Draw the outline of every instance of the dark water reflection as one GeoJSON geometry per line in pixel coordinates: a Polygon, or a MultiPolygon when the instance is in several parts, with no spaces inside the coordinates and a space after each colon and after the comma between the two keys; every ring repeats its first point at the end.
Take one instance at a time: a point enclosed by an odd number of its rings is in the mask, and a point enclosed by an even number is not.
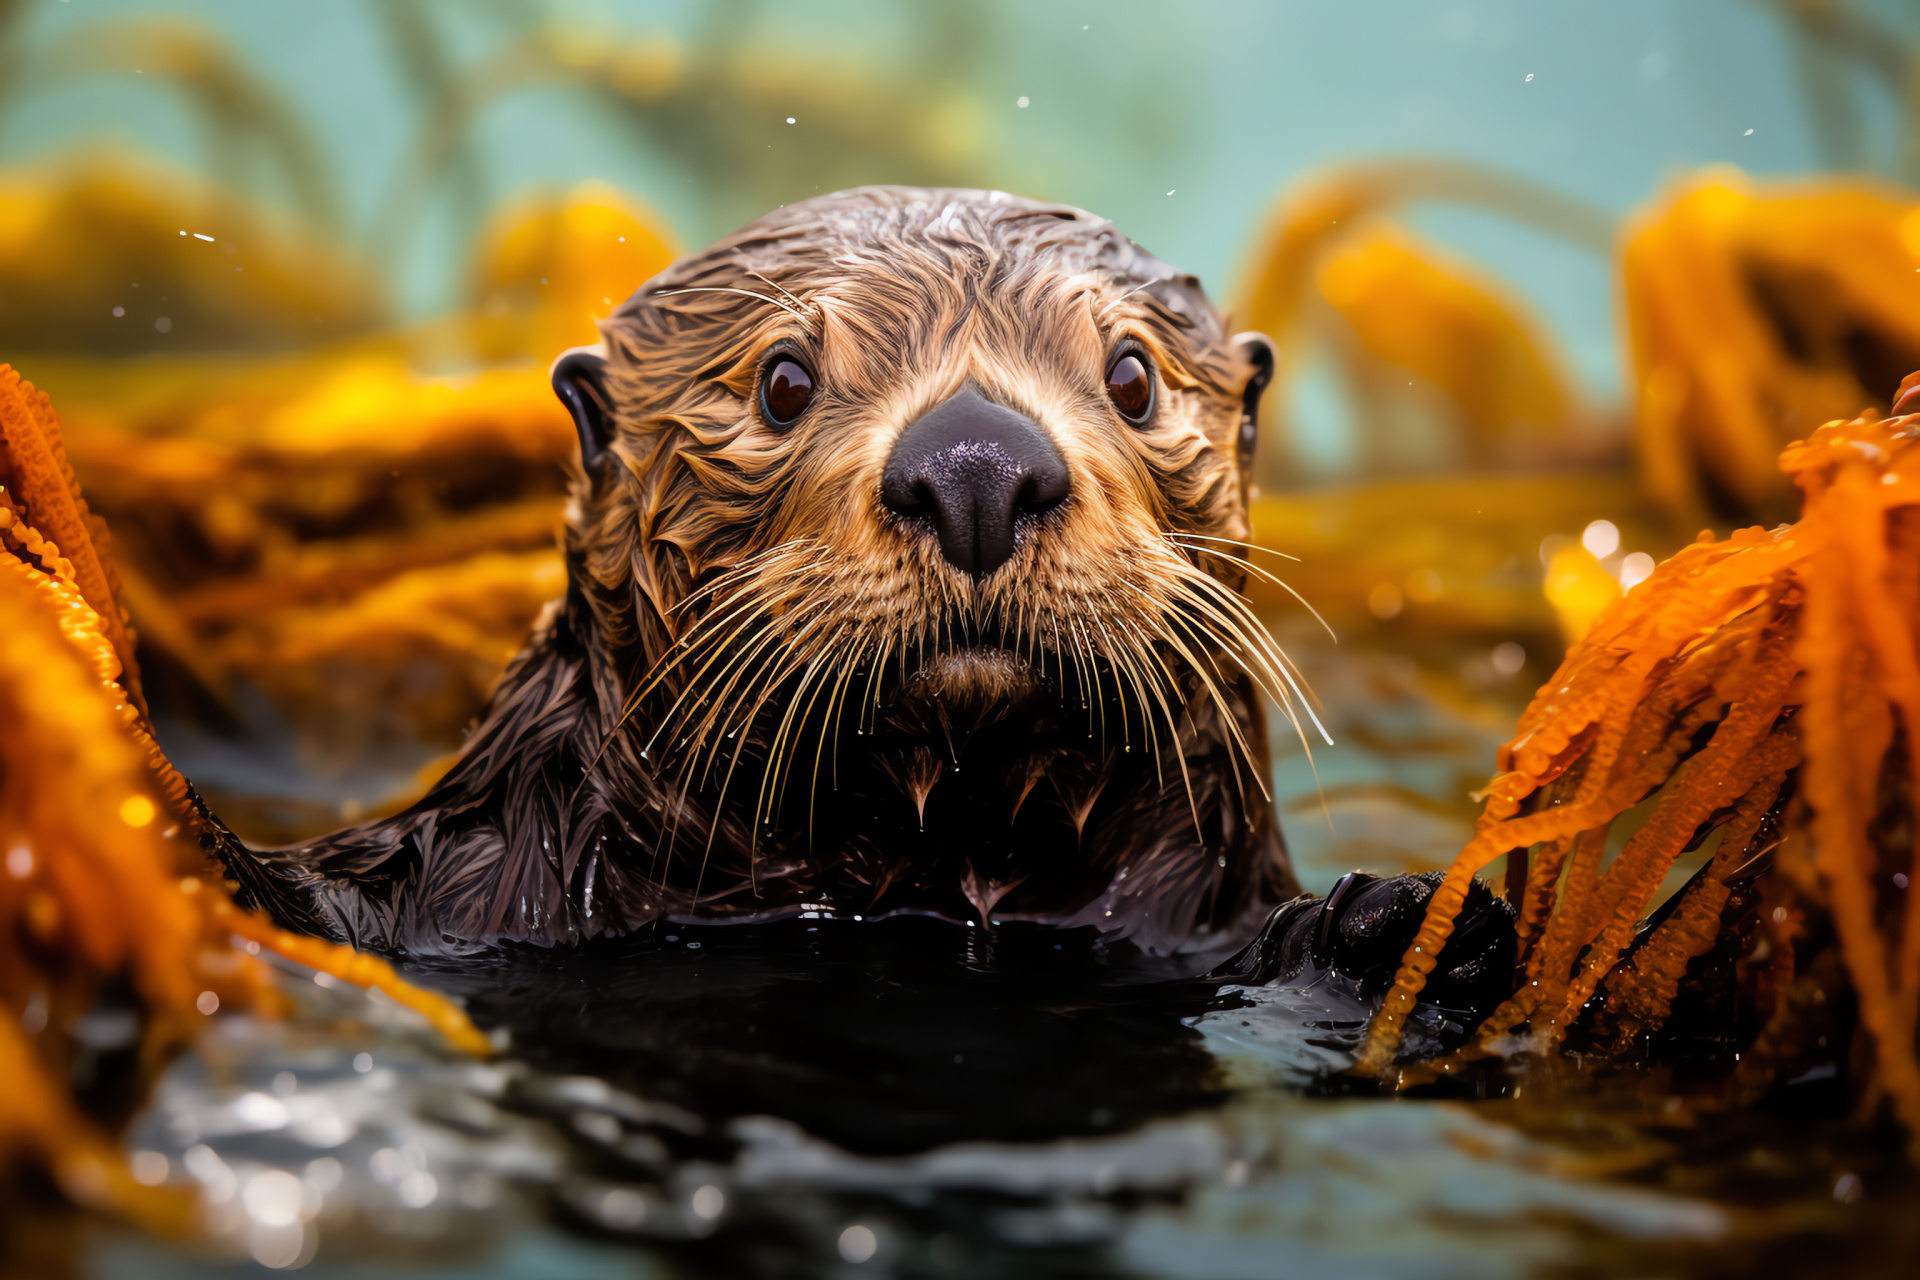
{"type": "Polygon", "coordinates": [[[801,919],[750,927],[659,926],[639,940],[554,959],[525,957],[429,976],[431,982],[462,994],[480,1025],[509,1029],[518,1058],[543,1073],[591,1075],[719,1122],[741,1115],[780,1115],[839,1147],[864,1154],[902,1154],[967,1140],[1029,1142],[1122,1131],[1154,1118],[1216,1105],[1227,1096],[1222,1073],[1191,1020],[1234,1001],[1215,983],[1191,976],[1220,960],[1216,955],[1162,962],[1100,945],[1093,931],[1003,926],[992,932],[933,919],[906,917],[864,922],[801,919]]]}
{"type": "Polygon", "coordinates": [[[404,1010],[289,970],[300,1015],[282,1024],[230,1018],[173,1068],[128,1140],[167,1159],[169,1178],[204,1192],[210,1247],[106,1241],[92,1259],[96,1276],[198,1275],[275,1263],[322,1275],[1103,1275],[1444,1277],[1524,1274],[1593,1257],[1596,1245],[1695,1247],[1728,1236],[1734,1219],[1706,1200],[1608,1182],[1570,1153],[1448,1102],[1339,1098],[1328,1084],[1366,1015],[1350,984],[1312,971],[1278,987],[1244,988],[1193,974],[1220,957],[1155,960],[1105,949],[1090,935],[900,919],[673,929],[572,955],[520,955],[416,976],[462,995],[481,1024],[504,1031],[511,1050],[489,1065],[452,1058],[404,1010]]]}

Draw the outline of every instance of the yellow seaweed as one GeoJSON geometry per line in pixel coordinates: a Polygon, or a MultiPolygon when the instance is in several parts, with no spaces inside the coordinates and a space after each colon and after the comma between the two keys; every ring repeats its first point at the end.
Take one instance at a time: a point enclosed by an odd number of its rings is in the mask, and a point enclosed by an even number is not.
{"type": "Polygon", "coordinates": [[[141,1055],[149,1075],[220,1007],[276,1013],[283,1004],[268,969],[253,957],[261,945],[360,985],[376,987],[421,1013],[464,1051],[487,1053],[489,1044],[448,1000],[405,985],[385,962],[281,931],[235,908],[216,879],[206,880],[197,836],[209,828],[183,782],[155,747],[120,654],[76,564],[101,568],[95,587],[112,572],[82,522],[60,550],[26,516],[38,510],[84,520],[85,511],[65,479],[59,433],[45,396],[0,365],[0,420],[6,427],[0,472],[33,496],[0,508],[0,780],[0,1005],[0,1079],[0,1161],[27,1160],[48,1169],[76,1202],[119,1212],[154,1227],[180,1226],[189,1204],[176,1193],[143,1187],[129,1175],[119,1154],[55,1081],[66,1078],[71,1043],[63,1029],[90,1007],[105,981],[123,976],[137,995],[144,1015],[141,1055]],[[49,493],[77,500],[71,507],[47,499],[49,493]]]}
{"type": "Polygon", "coordinates": [[[1237,324],[1269,332],[1281,345],[1280,391],[1268,400],[1283,407],[1285,385],[1316,345],[1330,348],[1339,364],[1373,469],[1392,469],[1404,450],[1392,432],[1396,406],[1423,391],[1449,408],[1442,426],[1459,461],[1481,466],[1514,460],[1585,459],[1599,446],[1589,429],[1591,418],[1548,334],[1520,301],[1485,274],[1422,243],[1388,220],[1392,212],[1416,201],[1437,200],[1481,205],[1597,249],[1610,233],[1605,216],[1521,181],[1470,165],[1406,158],[1345,166],[1308,181],[1280,202],[1256,236],[1233,307],[1237,324]]]}
{"type": "Polygon", "coordinates": [[[672,263],[679,253],[658,216],[604,183],[587,182],[557,196],[540,196],[517,202],[496,215],[482,237],[469,285],[471,311],[477,318],[476,354],[488,361],[526,355],[544,364],[566,348],[599,341],[595,318],[607,315],[637,288],[672,263]]]}
{"type": "Polygon", "coordinates": [[[93,152],[55,166],[7,169],[0,181],[0,291],[9,303],[0,313],[0,351],[114,354],[288,349],[370,330],[382,323],[385,311],[367,273],[336,247],[212,188],[147,161],[116,152],[93,152]]]}
{"type": "MultiPolygon", "coordinates": [[[[562,346],[596,340],[595,322],[673,258],[674,244],[649,210],[598,183],[520,201],[492,221],[472,263],[471,311],[419,328],[277,358],[198,358],[136,365],[56,364],[48,369],[65,407],[73,469],[95,508],[114,524],[124,601],[149,652],[166,659],[148,665],[168,701],[227,701],[242,680],[264,691],[295,729],[300,758],[324,772],[398,739],[435,752],[453,749],[546,601],[559,594],[557,540],[575,431],[547,384],[545,366],[562,346]]],[[[249,826],[255,835],[294,839],[309,827],[249,826]]]]}
{"type": "Polygon", "coordinates": [[[1317,293],[1350,325],[1357,340],[1375,359],[1421,378],[1457,407],[1466,432],[1467,458],[1481,466],[1567,428],[1576,414],[1576,396],[1554,350],[1517,300],[1463,263],[1455,262],[1393,227],[1376,225],[1360,231],[1327,252],[1316,277],[1317,293]]]}
{"type": "Polygon", "coordinates": [[[1687,180],[1626,226],[1619,258],[1624,323],[1635,376],[1636,450],[1648,495],[1680,519],[1697,523],[1712,514],[1770,521],[1791,516],[1793,492],[1774,461],[1786,443],[1868,404],[1886,412],[1900,379],[1920,362],[1920,207],[1908,191],[1864,180],[1756,184],[1732,169],[1716,169],[1687,180]]]}

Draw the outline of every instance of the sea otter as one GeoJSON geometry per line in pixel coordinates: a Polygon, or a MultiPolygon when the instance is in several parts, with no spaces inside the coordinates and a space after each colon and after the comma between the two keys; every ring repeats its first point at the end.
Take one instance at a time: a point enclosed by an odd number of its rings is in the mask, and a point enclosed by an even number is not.
{"type": "Polygon", "coordinates": [[[294,848],[227,853],[244,892],[286,924],[374,950],[420,956],[515,943],[569,945],[666,919],[761,920],[807,912],[1083,925],[1149,952],[1225,953],[1298,893],[1269,800],[1265,700],[1314,731],[1288,662],[1238,595],[1251,571],[1247,498],[1258,405],[1276,361],[1268,338],[1231,332],[1198,285],[1085,211],[996,192],[872,187],[815,198],[772,213],[650,280],[601,324],[603,342],[561,356],[553,379],[579,430],[580,460],[564,537],[570,588],[542,619],[450,773],[405,813],[294,848]]]}

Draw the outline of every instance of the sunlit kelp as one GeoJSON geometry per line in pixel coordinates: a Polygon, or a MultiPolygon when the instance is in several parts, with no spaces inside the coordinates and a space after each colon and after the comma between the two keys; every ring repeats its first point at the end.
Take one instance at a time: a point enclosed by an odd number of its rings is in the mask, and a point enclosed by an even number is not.
{"type": "Polygon", "coordinates": [[[367,331],[382,322],[383,310],[368,275],[338,248],[221,191],[122,152],[94,152],[48,168],[8,169],[0,185],[0,343],[7,351],[114,355],[288,349],[367,331]]]}
{"type": "MultiPolygon", "coordinates": [[[[419,758],[454,748],[541,607],[562,590],[556,539],[575,433],[547,385],[545,366],[560,347],[596,340],[595,319],[672,258],[671,242],[629,200],[593,185],[522,202],[495,222],[472,269],[473,310],[418,328],[287,357],[51,366],[66,409],[72,464],[95,507],[114,522],[126,592],[166,714],[231,703],[242,684],[261,691],[294,727],[302,760],[322,774],[398,742],[419,758]],[[447,376],[432,371],[444,362],[469,371],[447,376]]],[[[287,838],[339,818],[332,807],[288,828],[223,802],[220,807],[260,836],[287,838]]]]}
{"type": "Polygon", "coordinates": [[[1735,170],[1721,168],[1688,180],[1629,224],[1620,253],[1623,313],[1635,374],[1636,452],[1648,497],[1685,521],[1719,518],[1776,520],[1792,515],[1792,491],[1774,462],[1781,447],[1820,424],[1869,404],[1885,411],[1903,375],[1920,364],[1920,209],[1906,190],[1862,180],[1755,184],[1735,170]]]}
{"type": "Polygon", "coordinates": [[[536,196],[518,201],[492,217],[475,254],[468,286],[474,355],[486,362],[527,358],[542,366],[567,347],[599,341],[596,319],[609,314],[635,289],[671,264],[679,252],[659,215],[603,183],[587,182],[563,194],[536,196]]]}
{"type": "MultiPolygon", "coordinates": [[[[1344,166],[1303,185],[1275,207],[1250,254],[1234,309],[1237,323],[1269,332],[1281,345],[1280,387],[1301,373],[1316,349],[1325,348],[1337,365],[1369,472],[1405,469],[1416,463],[1512,466],[1588,459],[1608,446],[1544,327],[1499,285],[1394,226],[1388,216],[1409,204],[1436,200],[1482,207],[1603,253],[1612,227],[1605,213],[1507,175],[1464,164],[1410,158],[1344,166]]],[[[1268,398],[1284,416],[1285,394],[1268,398]]],[[[1284,463],[1269,474],[1286,475],[1284,463]]]]}
{"type": "MultiPolygon", "coordinates": [[[[1540,544],[1599,519],[1611,519],[1633,549],[1658,545],[1667,536],[1657,516],[1644,511],[1628,474],[1597,470],[1521,476],[1481,475],[1439,480],[1405,480],[1262,495],[1249,505],[1258,543],[1298,558],[1298,564],[1263,560],[1263,564],[1300,591],[1342,636],[1408,631],[1477,643],[1520,638],[1541,651],[1555,646],[1556,612],[1541,590],[1540,544]]],[[[1262,606],[1280,606],[1286,596],[1270,583],[1258,579],[1248,584],[1249,595],[1262,606]]]]}
{"type": "Polygon", "coordinates": [[[235,908],[218,883],[195,875],[206,868],[198,837],[218,831],[153,743],[122,648],[130,643],[110,586],[114,576],[68,471],[56,422],[45,395],[0,365],[0,658],[0,847],[5,849],[0,885],[0,1068],[0,1161],[44,1167],[80,1203],[115,1209],[156,1227],[182,1223],[188,1206],[177,1194],[140,1185],[74,1092],[95,1076],[98,1048],[75,1029],[106,995],[139,1021],[126,1046],[134,1061],[126,1089],[91,1102],[114,1120],[171,1053],[221,1006],[273,1013],[281,1006],[268,969],[255,958],[263,946],[352,982],[380,989],[426,1016],[458,1046],[481,1053],[489,1047],[453,1004],[403,984],[384,961],[287,934],[235,908]]]}
{"type": "Polygon", "coordinates": [[[1920,515],[1920,416],[1869,417],[1826,425],[1782,456],[1782,468],[1802,489],[1806,509],[1798,525],[1701,538],[1602,615],[1540,691],[1500,756],[1476,834],[1448,874],[1373,1026],[1360,1066],[1373,1074],[1390,1070],[1404,1019],[1446,939],[1472,876],[1503,853],[1531,850],[1524,875],[1509,874],[1520,908],[1525,971],[1518,993],[1481,1028],[1479,1052],[1526,1024],[1535,1047],[1553,1049],[1600,995],[1621,1047],[1663,1022],[1687,963],[1716,942],[1729,878],[1771,853],[1783,879],[1762,919],[1775,961],[1765,972],[1771,1019],[1741,1067],[1747,1078],[1779,1065],[1764,1056],[1792,1042],[1796,919],[1806,910],[1829,916],[1873,1051],[1873,1082],[1920,1141],[1920,1074],[1915,1065],[1915,1009],[1920,1000],[1920,915],[1915,911],[1911,727],[1920,723],[1920,560],[1915,554],[1920,515]],[[1624,966],[1620,963],[1657,887],[1679,853],[1718,827],[1720,844],[1704,878],[1624,966]],[[1600,867],[1608,827],[1652,790],[1660,801],[1611,866],[1600,867]]]}

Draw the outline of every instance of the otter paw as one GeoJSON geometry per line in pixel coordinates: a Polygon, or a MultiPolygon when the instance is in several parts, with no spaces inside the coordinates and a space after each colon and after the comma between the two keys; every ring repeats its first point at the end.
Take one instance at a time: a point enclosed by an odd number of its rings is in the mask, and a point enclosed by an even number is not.
{"type": "MultiPolygon", "coordinates": [[[[1323,900],[1303,896],[1276,909],[1253,943],[1211,975],[1252,987],[1340,987],[1370,1011],[1378,1007],[1422,921],[1428,901],[1443,879],[1442,872],[1381,878],[1361,871],[1344,875],[1323,900]]],[[[1410,1021],[1405,1056],[1418,1057],[1443,1050],[1464,1037],[1513,992],[1517,938],[1512,907],[1475,880],[1410,1021]]]]}

